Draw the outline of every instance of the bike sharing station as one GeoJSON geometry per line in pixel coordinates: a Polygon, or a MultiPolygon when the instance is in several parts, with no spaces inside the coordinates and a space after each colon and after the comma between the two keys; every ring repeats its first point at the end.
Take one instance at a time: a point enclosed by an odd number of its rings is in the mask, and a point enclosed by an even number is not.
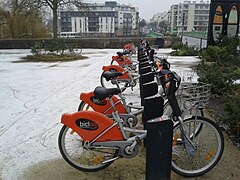
{"type": "Polygon", "coordinates": [[[173,122],[169,119],[163,120],[161,116],[163,115],[163,107],[164,101],[161,96],[157,96],[158,92],[158,86],[156,82],[154,82],[154,74],[151,73],[151,64],[150,62],[154,63],[154,50],[150,50],[149,57],[144,53],[146,52],[141,51],[141,47],[139,47],[138,55],[139,67],[140,78],[139,82],[140,88],[141,102],[144,107],[142,118],[144,126],[144,129],[147,129],[146,148],[146,180],[157,179],[170,179],[171,175],[171,162],[172,152],[173,126],[173,122]],[[160,143],[154,143],[158,141],[160,143]]]}
{"type": "Polygon", "coordinates": [[[133,61],[132,54],[135,50],[124,49],[123,52],[117,52],[117,55],[112,57],[111,65],[103,66],[100,81],[102,86],[98,86],[91,92],[85,93],[81,93],[80,98],[81,102],[79,106],[78,111],[72,114],[63,114],[61,121],[63,126],[59,134],[58,142],[60,151],[65,161],[78,170],[86,172],[95,172],[106,168],[120,158],[125,158],[130,159],[138,155],[139,151],[139,145],[146,149],[146,168],[145,179],[150,180],[171,179],[171,170],[184,177],[195,177],[203,175],[212,169],[218,162],[222,155],[224,147],[224,142],[223,135],[219,127],[210,119],[204,116],[203,110],[210,98],[210,85],[202,83],[182,82],[180,76],[170,69],[170,64],[165,57],[160,58],[155,55],[155,50],[151,48],[148,41],[140,41],[137,53],[137,61],[133,61]],[[127,104],[123,92],[128,88],[133,88],[139,85],[141,105],[137,106],[131,103],[127,104]],[[142,114],[142,123],[138,121],[137,115],[142,114]]]}

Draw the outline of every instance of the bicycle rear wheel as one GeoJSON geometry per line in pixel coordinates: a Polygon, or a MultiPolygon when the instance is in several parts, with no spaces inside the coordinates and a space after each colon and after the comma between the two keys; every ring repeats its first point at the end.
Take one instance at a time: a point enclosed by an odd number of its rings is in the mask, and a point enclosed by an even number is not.
{"type": "Polygon", "coordinates": [[[68,127],[64,125],[61,130],[59,134],[58,143],[60,151],[62,155],[66,162],[68,162],[70,165],[79,170],[87,172],[93,172],[101,170],[109,166],[113,161],[107,161],[117,156],[118,150],[116,149],[105,147],[98,148],[96,147],[91,147],[91,149],[88,149],[84,147],[84,143],[82,139],[78,134],[68,127]]]}
{"type": "Polygon", "coordinates": [[[179,123],[174,126],[173,137],[173,147],[172,166],[172,170],[178,174],[188,177],[194,177],[202,175],[206,173],[212,169],[216,165],[220,159],[222,155],[224,147],[224,138],[222,133],[218,126],[212,121],[204,117],[197,116],[196,120],[194,116],[190,118],[183,121],[183,128],[186,134],[189,138],[196,148],[196,151],[190,154],[186,152],[189,147],[183,139],[183,134],[179,123]],[[201,130],[196,130],[197,127],[198,129],[201,125],[201,130]]]}

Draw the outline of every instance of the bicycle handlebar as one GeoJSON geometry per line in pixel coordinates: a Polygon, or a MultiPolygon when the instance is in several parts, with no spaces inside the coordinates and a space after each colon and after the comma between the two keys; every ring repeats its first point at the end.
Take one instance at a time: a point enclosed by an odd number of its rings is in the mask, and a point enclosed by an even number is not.
{"type": "Polygon", "coordinates": [[[169,104],[171,107],[173,111],[173,116],[179,116],[181,115],[181,111],[176,98],[175,93],[179,87],[181,80],[181,78],[173,71],[168,70],[164,69],[160,70],[157,71],[153,73],[155,74],[158,74],[160,77],[161,84],[163,88],[168,100],[169,100],[169,104]]]}

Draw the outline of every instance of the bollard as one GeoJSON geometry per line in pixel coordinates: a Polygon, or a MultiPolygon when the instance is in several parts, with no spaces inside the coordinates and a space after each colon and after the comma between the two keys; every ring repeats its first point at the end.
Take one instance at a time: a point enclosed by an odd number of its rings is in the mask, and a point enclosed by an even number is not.
{"type": "MultiPolygon", "coordinates": [[[[150,73],[142,74],[140,75],[139,82],[140,94],[141,100],[141,104],[143,107],[144,103],[144,98],[148,96],[143,97],[143,84],[149,83],[154,81],[154,77],[153,73],[149,72],[150,73]]],[[[151,95],[154,95],[152,92],[151,95]]],[[[155,95],[157,93],[156,91],[155,95]]]]}
{"type": "Polygon", "coordinates": [[[149,60],[152,62],[154,62],[154,53],[155,55],[154,49],[151,49],[149,55],[149,60]]]}
{"type": "Polygon", "coordinates": [[[162,118],[154,118],[156,119],[149,120],[147,123],[147,128],[146,149],[146,180],[170,180],[171,178],[171,171],[172,151],[173,129],[173,122],[170,120],[162,120],[162,118]]]}
{"type": "Polygon", "coordinates": [[[140,68],[139,69],[139,74],[142,75],[147,73],[151,73],[152,71],[152,66],[148,66],[140,68]]]}
{"type": "Polygon", "coordinates": [[[147,62],[143,62],[139,63],[139,69],[149,66],[151,66],[149,62],[150,61],[145,61],[147,62]]]}
{"type": "Polygon", "coordinates": [[[139,63],[149,62],[149,58],[145,57],[147,58],[139,58],[139,63]]]}
{"type": "Polygon", "coordinates": [[[139,60],[140,55],[142,50],[141,50],[140,46],[137,46],[137,59],[139,60]]]}
{"type": "Polygon", "coordinates": [[[144,98],[152,96],[157,94],[158,92],[158,86],[156,82],[152,81],[151,82],[145,83],[142,85],[142,96],[143,98],[141,99],[145,99],[144,98]]]}
{"type": "Polygon", "coordinates": [[[154,118],[161,117],[163,114],[163,105],[164,101],[162,97],[160,96],[151,96],[149,97],[144,97],[144,110],[142,114],[142,118],[144,129],[146,129],[146,125],[147,121],[152,119],[154,118]]]}
{"type": "Polygon", "coordinates": [[[154,74],[151,72],[147,72],[149,73],[140,74],[141,84],[142,85],[146,83],[148,83],[154,81],[154,74]]]}
{"type": "Polygon", "coordinates": [[[140,92],[141,102],[141,106],[144,106],[144,101],[145,103],[144,98],[146,98],[147,97],[156,95],[158,92],[158,85],[153,81],[150,82],[142,84],[142,87],[140,92]]]}
{"type": "Polygon", "coordinates": [[[140,53],[138,57],[139,60],[144,59],[149,57],[144,53],[140,53]]]}

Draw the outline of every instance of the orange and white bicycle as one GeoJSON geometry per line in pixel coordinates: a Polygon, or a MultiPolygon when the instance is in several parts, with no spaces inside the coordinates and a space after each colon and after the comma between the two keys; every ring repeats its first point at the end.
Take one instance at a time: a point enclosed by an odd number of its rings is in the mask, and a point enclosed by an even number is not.
{"type": "MultiPolygon", "coordinates": [[[[82,111],[71,114],[64,114],[61,120],[63,126],[59,134],[58,142],[60,151],[64,159],[72,166],[82,171],[93,172],[104,169],[116,160],[120,158],[130,158],[135,157],[138,153],[139,145],[141,145],[141,141],[147,136],[147,131],[126,127],[115,106],[113,96],[118,94],[122,91],[118,88],[113,88],[107,89],[103,87],[99,87],[94,90],[93,94],[99,100],[99,103],[107,103],[103,101],[107,98],[113,109],[111,118],[96,111],[82,111]],[[131,136],[127,135],[130,131],[131,136]]],[[[164,71],[165,83],[164,88],[171,107],[173,111],[173,118],[174,124],[173,133],[172,170],[181,175],[189,177],[199,176],[209,171],[217,164],[221,157],[223,152],[224,144],[223,134],[219,128],[214,122],[204,117],[194,116],[184,119],[181,118],[181,112],[176,98],[175,93],[179,86],[180,82],[180,78],[174,73],[170,71],[164,71]],[[199,126],[201,126],[201,130],[199,132],[199,126]]],[[[163,120],[163,118],[159,118],[159,120],[163,120]]]]}

